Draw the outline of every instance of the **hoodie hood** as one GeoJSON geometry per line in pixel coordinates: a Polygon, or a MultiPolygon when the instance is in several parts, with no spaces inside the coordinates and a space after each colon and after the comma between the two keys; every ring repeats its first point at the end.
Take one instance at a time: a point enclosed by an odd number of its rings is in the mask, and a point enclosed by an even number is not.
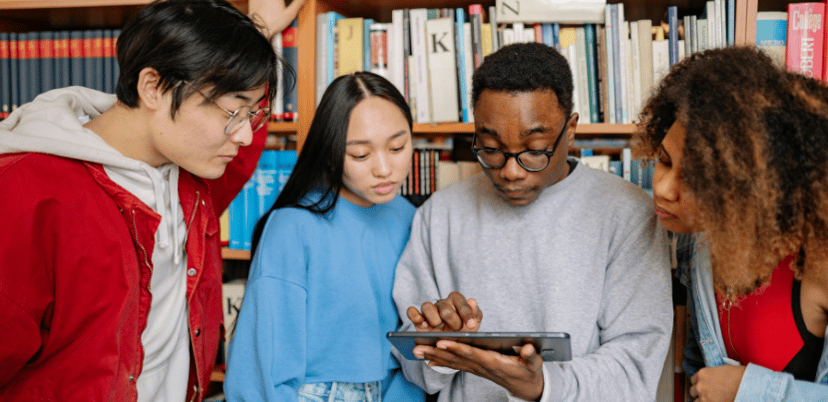
{"type": "Polygon", "coordinates": [[[144,162],[127,157],[104,141],[99,135],[83,126],[86,122],[99,116],[111,108],[116,102],[116,96],[82,87],[68,87],[46,92],[36,97],[33,101],[18,108],[6,119],[0,122],[0,153],[35,152],[101,164],[111,179],[136,196],[162,217],[162,222],[156,234],[156,249],[152,256],[155,263],[159,246],[171,255],[175,264],[180,263],[186,229],[183,224],[182,212],[178,198],[178,166],[170,164],[156,168],[144,162]]]}

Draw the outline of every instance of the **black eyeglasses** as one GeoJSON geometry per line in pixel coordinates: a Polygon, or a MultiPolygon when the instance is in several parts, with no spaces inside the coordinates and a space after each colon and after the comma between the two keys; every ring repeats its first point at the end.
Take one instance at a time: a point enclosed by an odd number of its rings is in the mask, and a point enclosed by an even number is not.
{"type": "Polygon", "coordinates": [[[567,119],[553,146],[551,151],[539,150],[531,150],[527,149],[517,153],[506,152],[496,148],[483,147],[479,148],[473,148],[476,141],[476,131],[473,138],[472,150],[478,161],[484,168],[491,169],[500,169],[505,165],[509,158],[514,157],[520,166],[524,169],[531,172],[543,171],[549,164],[551,158],[554,154],[568,126],[571,115],[567,119]]]}
{"type": "Polygon", "coordinates": [[[223,107],[196,88],[185,82],[185,84],[197,92],[217,106],[230,116],[225,126],[225,135],[229,136],[238,131],[248,121],[253,132],[259,130],[267,121],[270,114],[270,107],[263,107],[252,113],[250,106],[244,106],[232,112],[223,107]]]}

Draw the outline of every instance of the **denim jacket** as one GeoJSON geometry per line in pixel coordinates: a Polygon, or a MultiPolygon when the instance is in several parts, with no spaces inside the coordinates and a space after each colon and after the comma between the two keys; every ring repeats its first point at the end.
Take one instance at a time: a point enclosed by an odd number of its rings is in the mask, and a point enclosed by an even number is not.
{"type": "MultiPolygon", "coordinates": [[[[690,316],[691,324],[687,334],[687,344],[684,349],[685,357],[683,367],[689,378],[703,367],[713,367],[729,364],[740,364],[727,357],[719,325],[717,307],[713,290],[709,253],[704,243],[696,240],[698,235],[688,234],[672,234],[675,238],[673,243],[677,265],[676,275],[687,288],[687,308],[690,316]]],[[[753,402],[770,401],[828,401],[828,342],[824,346],[814,382],[796,380],[792,374],[774,371],[751,363],[747,365],[734,402],[749,401],[753,402]]],[[[824,339],[828,340],[828,328],[824,339]]]]}

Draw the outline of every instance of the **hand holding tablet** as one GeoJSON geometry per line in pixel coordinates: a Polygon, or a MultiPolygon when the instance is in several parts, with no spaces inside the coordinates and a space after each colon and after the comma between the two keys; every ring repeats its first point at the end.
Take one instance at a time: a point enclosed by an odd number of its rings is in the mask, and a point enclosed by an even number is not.
{"type": "Polygon", "coordinates": [[[428,332],[404,331],[402,332],[388,332],[387,337],[392,344],[406,359],[413,360],[417,359],[412,351],[416,345],[425,345],[434,346],[438,340],[442,339],[465,343],[478,348],[496,351],[505,355],[518,355],[520,347],[530,342],[544,361],[566,361],[571,360],[571,348],[569,334],[556,332],[428,332]]]}

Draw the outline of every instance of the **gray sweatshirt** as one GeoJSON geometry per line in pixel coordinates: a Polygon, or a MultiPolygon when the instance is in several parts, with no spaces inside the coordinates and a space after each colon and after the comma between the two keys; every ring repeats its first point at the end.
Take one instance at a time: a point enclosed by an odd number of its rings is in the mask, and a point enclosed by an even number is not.
{"type": "MultiPolygon", "coordinates": [[[[477,300],[484,315],[479,331],[546,331],[570,333],[573,359],[568,362],[545,362],[544,401],[653,401],[669,345],[672,326],[671,282],[666,234],[654,215],[652,200],[640,188],[616,176],[578,164],[568,177],[543,191],[537,200],[528,206],[514,207],[503,202],[486,176],[481,173],[436,193],[415,213],[410,239],[398,265],[393,292],[394,300],[404,321],[402,330],[415,330],[405,314],[408,307],[444,298],[454,290],[477,300]]],[[[418,361],[408,361],[400,357],[406,377],[431,393],[440,391],[439,401],[507,401],[510,397],[505,389],[481,377],[463,372],[444,374],[418,361]]]]}

